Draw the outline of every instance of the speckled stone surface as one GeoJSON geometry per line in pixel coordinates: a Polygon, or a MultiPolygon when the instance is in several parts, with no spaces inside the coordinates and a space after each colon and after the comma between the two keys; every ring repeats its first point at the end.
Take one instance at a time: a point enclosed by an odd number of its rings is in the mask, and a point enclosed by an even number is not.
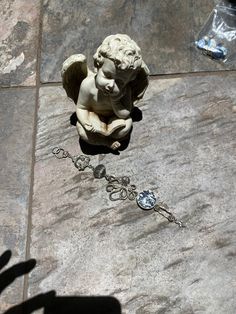
{"type": "MultiPolygon", "coordinates": [[[[31,178],[32,156],[32,141],[34,121],[35,99],[35,89],[12,89],[10,90],[0,90],[1,105],[0,108],[0,123],[1,127],[0,138],[1,149],[0,158],[0,186],[1,184],[0,194],[0,255],[7,250],[11,250],[12,254],[12,258],[6,268],[22,261],[24,261],[25,257],[28,217],[28,207],[31,178]]],[[[6,288],[1,297],[0,308],[0,312],[7,309],[11,305],[17,304],[22,301],[23,291],[23,276],[6,288]]]]}
{"type": "Polygon", "coordinates": [[[179,73],[199,71],[212,71],[235,68],[235,64],[228,66],[219,64],[201,55],[193,46],[196,37],[214,6],[219,1],[215,0],[206,1],[202,0],[160,1],[152,0],[142,1],[106,0],[94,1],[90,0],[82,1],[45,0],[43,8],[43,26],[42,49],[41,82],[61,81],[60,73],[62,62],[71,55],[77,53],[85,54],[91,67],[93,66],[92,57],[102,40],[108,35],[118,33],[126,33],[140,45],[145,61],[149,67],[152,74],[160,74],[179,73]]]}
{"type": "Polygon", "coordinates": [[[39,22],[40,0],[1,0],[0,5],[0,64],[0,86],[24,85],[29,86],[35,85],[36,79],[36,67],[37,49],[39,37],[38,38],[39,22]]]}
{"type": "Polygon", "coordinates": [[[236,117],[234,111],[236,93],[235,89],[236,75],[219,75],[152,80],[145,96],[139,106],[143,114],[143,119],[135,124],[128,148],[118,155],[106,154],[91,156],[92,163],[96,165],[98,161],[106,165],[108,174],[128,175],[139,190],[147,189],[158,190],[160,198],[168,204],[175,215],[187,223],[188,228],[181,230],[175,225],[169,223],[155,212],[139,210],[135,202],[125,201],[111,202],[105,190],[106,181],[94,179],[90,171],[78,172],[70,160],[57,160],[50,152],[52,147],[59,144],[74,154],[80,152],[75,127],[70,125],[69,117],[74,110],[73,104],[66,100],[63,90],[58,87],[41,87],[38,127],[35,172],[32,227],[31,256],[37,259],[38,265],[30,276],[29,295],[34,295],[40,292],[56,289],[58,295],[113,295],[121,302],[123,314],[166,313],[179,314],[202,313],[206,314],[221,313],[234,314],[236,310],[235,231],[235,127],[236,117]]]}

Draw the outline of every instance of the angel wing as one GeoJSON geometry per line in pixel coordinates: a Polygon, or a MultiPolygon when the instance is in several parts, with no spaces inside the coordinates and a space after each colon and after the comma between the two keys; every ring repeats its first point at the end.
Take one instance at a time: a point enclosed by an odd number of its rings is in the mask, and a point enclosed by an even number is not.
{"type": "Polygon", "coordinates": [[[135,79],[129,83],[132,93],[132,101],[134,102],[142,98],[149,83],[148,81],[148,77],[150,73],[150,72],[146,64],[143,61],[141,69],[138,73],[135,79]]]}
{"type": "Polygon", "coordinates": [[[88,69],[86,57],[82,54],[76,54],[69,57],[69,58],[64,61],[61,72],[63,87],[65,90],[67,94],[67,96],[73,100],[75,104],[77,103],[81,82],[92,72],[88,69]]]}

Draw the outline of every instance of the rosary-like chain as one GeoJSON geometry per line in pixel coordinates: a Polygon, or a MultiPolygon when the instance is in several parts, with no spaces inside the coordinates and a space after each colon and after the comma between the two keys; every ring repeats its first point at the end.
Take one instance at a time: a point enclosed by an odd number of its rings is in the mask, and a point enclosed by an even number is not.
{"type": "MultiPolygon", "coordinates": [[[[73,156],[67,151],[58,147],[54,147],[52,153],[59,159],[70,158],[74,164],[76,168],[80,171],[84,171],[86,168],[90,168],[93,172],[95,178],[105,178],[108,182],[106,190],[109,194],[109,198],[111,201],[120,200],[124,200],[128,198],[130,200],[134,200],[138,194],[136,190],[136,186],[130,184],[130,180],[128,176],[118,177],[112,176],[106,174],[105,166],[101,164],[95,167],[90,164],[90,157],[83,155],[73,156]]],[[[154,206],[154,211],[158,213],[168,220],[169,222],[173,222],[181,227],[185,227],[182,221],[178,221],[174,215],[168,210],[168,206],[164,203],[160,203],[154,206]]]]}

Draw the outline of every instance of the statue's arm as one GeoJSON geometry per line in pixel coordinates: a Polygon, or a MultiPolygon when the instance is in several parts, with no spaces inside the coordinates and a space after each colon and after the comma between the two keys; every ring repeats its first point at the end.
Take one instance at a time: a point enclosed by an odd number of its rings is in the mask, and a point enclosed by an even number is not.
{"type": "Polygon", "coordinates": [[[89,89],[85,87],[87,86],[82,82],[80,90],[76,107],[76,113],[79,123],[88,131],[90,131],[92,127],[92,126],[89,120],[89,104],[91,96],[88,90],[89,89]]]}
{"type": "Polygon", "coordinates": [[[127,119],[130,115],[133,105],[131,96],[131,92],[130,88],[127,88],[125,95],[118,101],[112,102],[112,107],[114,112],[117,117],[123,119],[127,119]]]}

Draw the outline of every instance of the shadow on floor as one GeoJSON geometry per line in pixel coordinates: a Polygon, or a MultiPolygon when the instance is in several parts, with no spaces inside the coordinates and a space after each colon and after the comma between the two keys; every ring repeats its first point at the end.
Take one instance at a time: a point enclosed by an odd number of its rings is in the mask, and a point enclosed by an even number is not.
{"type": "MultiPolygon", "coordinates": [[[[56,296],[56,291],[49,291],[49,292],[40,294],[27,300],[26,301],[7,310],[4,314],[29,314],[39,309],[43,309],[45,314],[96,314],[121,314],[121,307],[119,301],[113,297],[107,296],[56,296]]],[[[0,274],[0,294],[18,277],[28,273],[36,266],[36,259],[31,259],[27,261],[19,263],[7,269],[0,274]]],[[[10,249],[0,256],[0,270],[7,265],[12,255],[10,249]]]]}

